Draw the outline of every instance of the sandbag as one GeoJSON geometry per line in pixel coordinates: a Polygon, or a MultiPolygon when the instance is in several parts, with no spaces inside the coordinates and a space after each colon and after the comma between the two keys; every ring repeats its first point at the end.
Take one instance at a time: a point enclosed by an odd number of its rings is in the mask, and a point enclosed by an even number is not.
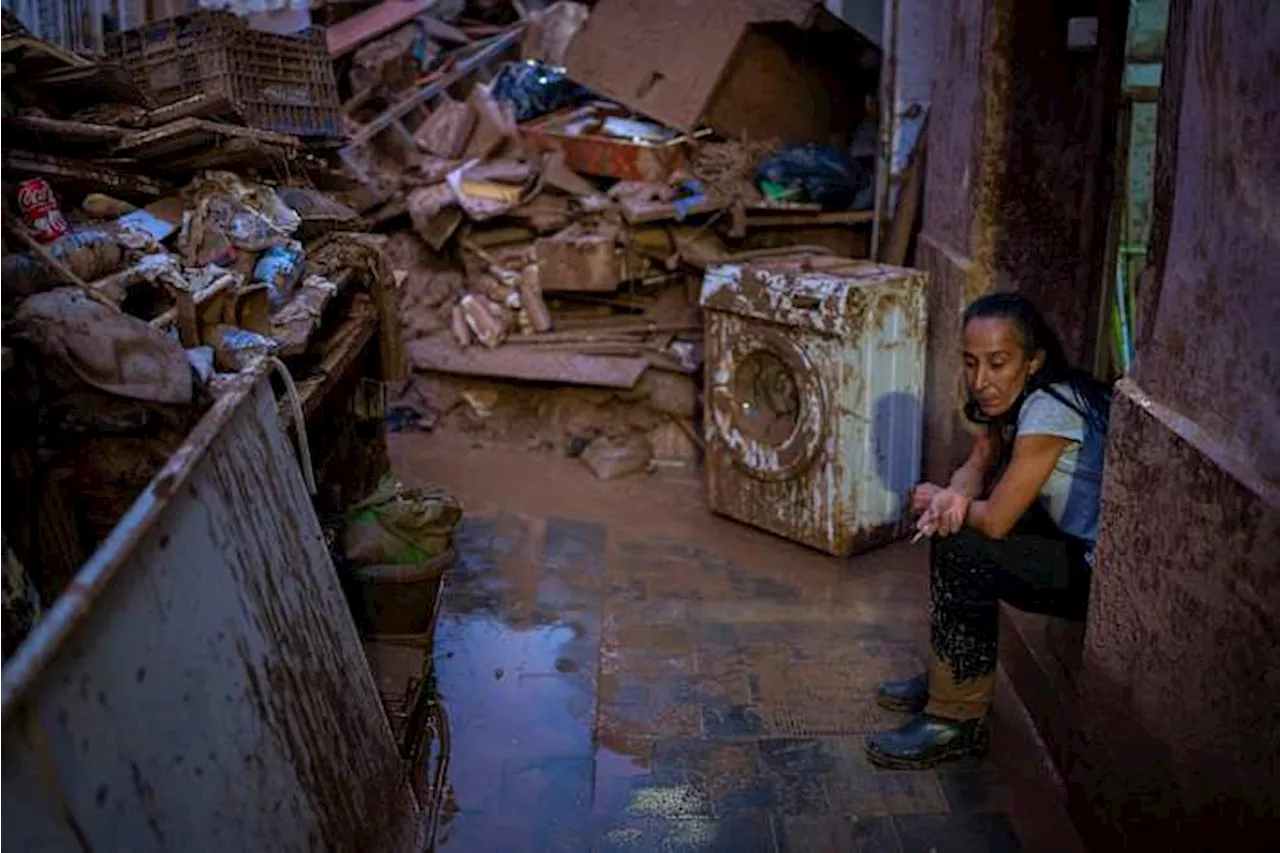
{"type": "Polygon", "coordinates": [[[451,548],[455,529],[462,519],[462,508],[453,496],[437,488],[410,488],[387,476],[370,497],[352,507],[345,516],[340,540],[343,556],[354,565],[414,564],[427,562],[451,548]]]}

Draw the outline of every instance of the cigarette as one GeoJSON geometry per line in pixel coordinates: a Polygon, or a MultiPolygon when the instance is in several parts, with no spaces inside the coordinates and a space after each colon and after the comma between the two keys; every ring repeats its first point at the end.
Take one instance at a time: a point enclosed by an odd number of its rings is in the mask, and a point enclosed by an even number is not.
{"type": "Polygon", "coordinates": [[[926,531],[920,529],[911,540],[909,543],[913,545],[917,543],[926,536],[926,531]]]}

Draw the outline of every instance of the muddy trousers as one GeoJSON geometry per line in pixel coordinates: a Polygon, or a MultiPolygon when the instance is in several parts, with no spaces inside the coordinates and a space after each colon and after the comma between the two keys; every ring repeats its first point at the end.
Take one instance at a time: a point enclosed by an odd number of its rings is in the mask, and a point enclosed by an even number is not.
{"type": "Polygon", "coordinates": [[[926,714],[958,720],[979,718],[986,714],[992,701],[996,671],[999,601],[1026,611],[1082,620],[1087,606],[1090,576],[1085,543],[1062,533],[1038,507],[1003,540],[990,539],[967,527],[953,536],[935,539],[932,544],[931,565],[929,698],[926,714]]]}

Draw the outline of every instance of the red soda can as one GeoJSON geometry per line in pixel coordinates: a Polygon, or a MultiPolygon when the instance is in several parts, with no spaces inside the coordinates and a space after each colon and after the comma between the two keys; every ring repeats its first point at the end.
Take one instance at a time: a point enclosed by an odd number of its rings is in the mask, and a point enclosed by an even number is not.
{"type": "Polygon", "coordinates": [[[41,178],[35,178],[20,183],[17,188],[19,206],[25,222],[32,231],[34,239],[43,244],[51,243],[68,232],[69,226],[59,207],[58,201],[52,188],[47,181],[41,178]]]}

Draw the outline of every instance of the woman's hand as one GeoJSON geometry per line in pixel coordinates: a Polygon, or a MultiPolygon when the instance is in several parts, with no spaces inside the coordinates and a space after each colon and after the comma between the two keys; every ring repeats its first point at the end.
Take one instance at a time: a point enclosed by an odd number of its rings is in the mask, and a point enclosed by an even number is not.
{"type": "Polygon", "coordinates": [[[971,498],[948,489],[938,489],[934,494],[928,506],[924,511],[917,525],[917,529],[929,536],[950,536],[958,532],[964,525],[971,498]]]}
{"type": "Polygon", "coordinates": [[[934,498],[939,492],[944,491],[942,487],[932,483],[926,482],[917,485],[913,490],[911,496],[911,511],[913,515],[920,515],[927,511],[934,498]]]}

